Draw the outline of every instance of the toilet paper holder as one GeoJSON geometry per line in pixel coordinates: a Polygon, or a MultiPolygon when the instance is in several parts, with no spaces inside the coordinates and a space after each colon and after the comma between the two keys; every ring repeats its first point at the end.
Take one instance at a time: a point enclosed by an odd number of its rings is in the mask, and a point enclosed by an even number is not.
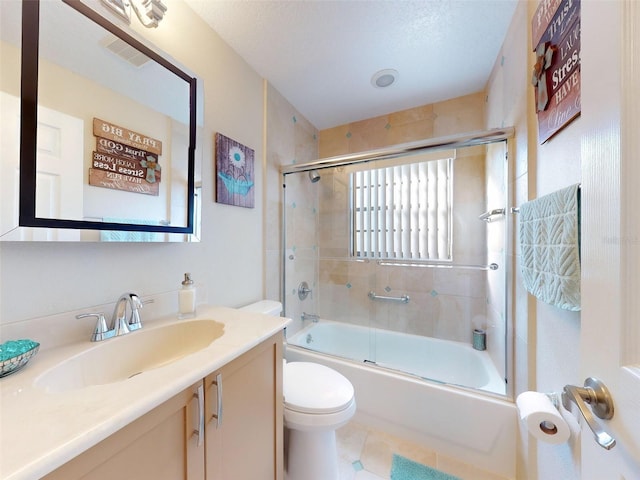
{"type": "Polygon", "coordinates": [[[592,412],[599,418],[604,419],[612,419],[614,412],[613,401],[609,391],[605,385],[599,380],[590,376],[584,383],[584,387],[579,387],[571,385],[566,385],[563,390],[562,395],[562,403],[565,409],[571,410],[571,403],[575,403],[583,417],[595,436],[597,443],[605,449],[609,450],[615,446],[616,440],[602,429],[593,417],[592,412]],[[591,406],[590,410],[587,405],[591,406]]]}

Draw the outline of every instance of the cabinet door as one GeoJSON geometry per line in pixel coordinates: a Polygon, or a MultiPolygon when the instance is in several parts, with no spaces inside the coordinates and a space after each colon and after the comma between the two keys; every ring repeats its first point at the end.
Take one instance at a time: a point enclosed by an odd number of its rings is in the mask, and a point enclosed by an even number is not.
{"type": "Polygon", "coordinates": [[[205,381],[206,417],[208,421],[206,428],[206,480],[283,480],[283,418],[282,377],[282,333],[279,333],[207,377],[205,381]]]}
{"type": "Polygon", "coordinates": [[[45,477],[44,480],[111,480],[116,479],[139,480],[188,480],[200,480],[204,478],[204,432],[199,442],[200,416],[199,408],[200,401],[203,397],[204,383],[199,382],[151,411],[45,477]]]}

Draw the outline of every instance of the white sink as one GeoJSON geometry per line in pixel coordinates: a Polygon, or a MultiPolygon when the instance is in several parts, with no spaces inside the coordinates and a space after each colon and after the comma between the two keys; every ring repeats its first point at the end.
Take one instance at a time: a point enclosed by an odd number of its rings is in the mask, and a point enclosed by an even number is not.
{"type": "Polygon", "coordinates": [[[224,325],[215,320],[200,320],[183,321],[158,327],[143,328],[123,336],[95,343],[89,348],[57,364],[40,375],[33,383],[37,386],[51,392],[60,392],[123,381],[143,372],[163,366],[207,347],[224,333],[224,325]]]}

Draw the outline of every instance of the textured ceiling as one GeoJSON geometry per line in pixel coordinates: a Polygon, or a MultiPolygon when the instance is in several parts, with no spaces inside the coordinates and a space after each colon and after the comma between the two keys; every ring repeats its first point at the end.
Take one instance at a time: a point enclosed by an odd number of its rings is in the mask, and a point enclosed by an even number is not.
{"type": "Polygon", "coordinates": [[[241,57],[265,78],[317,128],[322,129],[480,91],[484,88],[497,57],[518,0],[457,0],[385,1],[371,0],[349,1],[305,1],[185,0],[241,57]],[[373,88],[370,77],[377,71],[390,68],[399,71],[398,81],[387,89],[373,88]]]}

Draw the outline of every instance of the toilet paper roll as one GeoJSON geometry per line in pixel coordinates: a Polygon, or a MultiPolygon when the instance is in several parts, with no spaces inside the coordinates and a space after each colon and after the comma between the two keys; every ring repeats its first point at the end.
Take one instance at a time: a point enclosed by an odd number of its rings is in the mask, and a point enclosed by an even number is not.
{"type": "Polygon", "coordinates": [[[570,436],[570,428],[568,424],[546,394],[533,391],[528,391],[520,394],[516,399],[516,403],[520,416],[521,421],[525,424],[531,435],[538,440],[546,443],[555,444],[561,444],[567,442],[570,436]]]}

